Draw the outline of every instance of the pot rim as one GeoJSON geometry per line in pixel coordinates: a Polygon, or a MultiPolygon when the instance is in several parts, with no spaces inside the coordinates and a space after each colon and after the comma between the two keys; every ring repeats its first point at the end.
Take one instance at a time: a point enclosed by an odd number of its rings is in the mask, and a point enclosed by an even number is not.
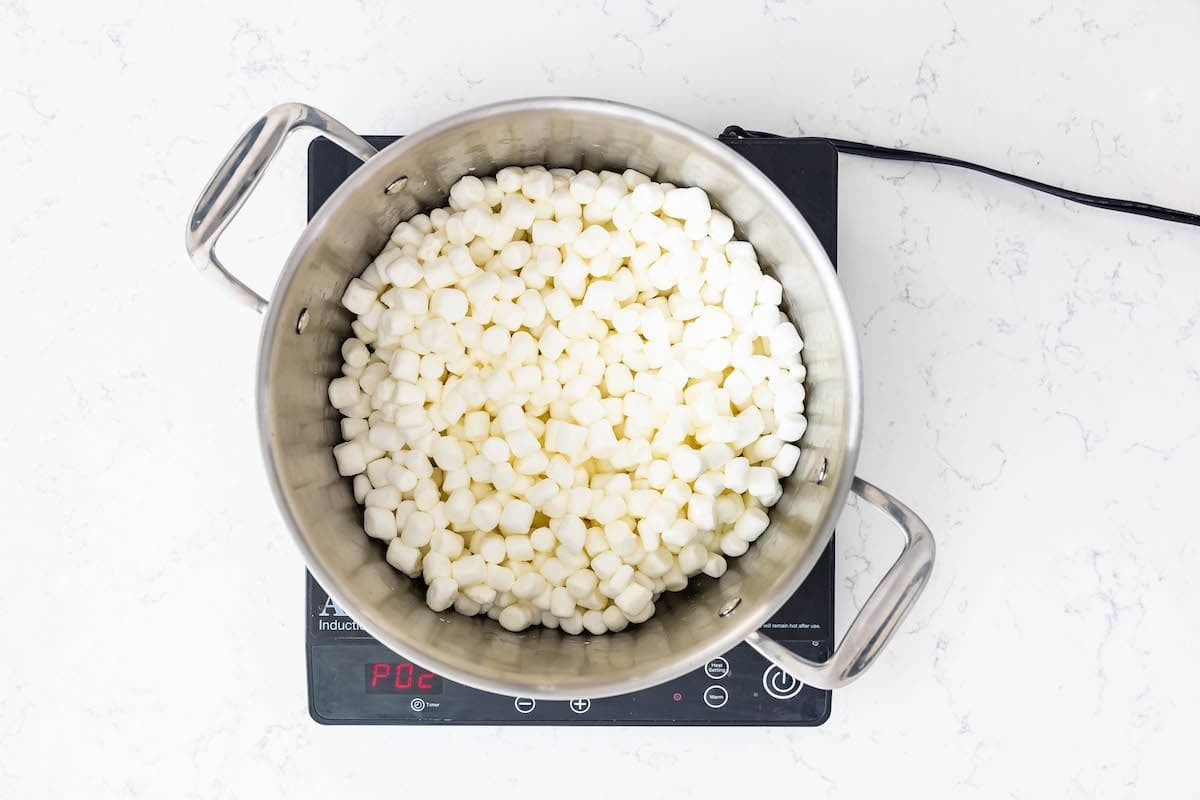
{"type": "Polygon", "coordinates": [[[798,589],[831,538],[838,516],[851,491],[862,433],[862,363],[850,313],[830,258],[801,213],[771,180],[749,161],[717,139],[677,120],[640,107],[604,99],[544,96],[503,101],[470,109],[434,122],[386,146],[348,177],[320,208],[298,238],[276,282],[261,330],[256,375],[256,403],[260,445],[273,496],[309,571],[327,593],[364,630],[388,648],[455,682],[493,693],[553,700],[619,695],[658,685],[702,666],[713,657],[721,656],[761,627],[798,589]],[[287,500],[272,447],[270,410],[269,356],[275,345],[283,305],[277,301],[289,290],[306,250],[324,233],[335,208],[383,169],[395,152],[418,146],[452,129],[494,115],[533,111],[574,111],[616,118],[666,130],[716,159],[734,163],[739,174],[804,247],[830,305],[846,365],[846,414],[843,464],[837,483],[831,487],[830,510],[815,533],[806,570],[802,561],[792,566],[792,575],[776,598],[753,609],[743,606],[721,634],[681,656],[671,667],[643,673],[629,672],[604,680],[567,678],[551,686],[485,678],[443,660],[437,652],[414,642],[400,641],[375,622],[369,610],[347,595],[314,555],[287,500]]]}

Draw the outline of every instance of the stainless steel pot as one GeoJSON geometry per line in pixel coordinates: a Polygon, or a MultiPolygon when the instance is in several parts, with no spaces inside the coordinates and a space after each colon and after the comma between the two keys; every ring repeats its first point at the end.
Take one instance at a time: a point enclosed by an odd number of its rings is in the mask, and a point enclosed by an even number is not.
{"type": "Polygon", "coordinates": [[[513,101],[475,109],[429,126],[379,151],[318,109],[287,103],[266,113],[236,143],[197,202],[187,228],[186,245],[195,263],[240,301],[266,314],[259,350],[257,398],[262,447],[276,500],[313,575],[365,630],[393,650],[456,681],[493,692],[553,699],[614,695],[656,685],[696,668],[743,640],[804,683],[826,688],[844,687],[872,663],[915,601],[930,576],[935,550],[929,530],[906,506],[853,474],[861,433],[860,360],[848,311],[829,259],[801,215],[762,173],[726,146],[684,125],[640,108],[591,99],[548,98],[513,101]],[[337,475],[330,448],[339,441],[338,413],[327,403],[327,383],[340,372],[340,345],[350,334],[351,315],[338,302],[347,284],[379,253],[397,222],[445,201],[451,184],[465,173],[487,175],[509,164],[623,169],[629,167],[671,182],[703,187],[736,224],[784,286],[786,309],[806,340],[808,429],[801,444],[804,456],[772,513],[770,529],[719,580],[697,579],[683,592],[663,595],[654,618],[617,634],[572,636],[539,627],[511,634],[489,619],[434,612],[425,606],[423,588],[385,563],[381,544],[364,535],[349,481],[337,475]],[[318,211],[291,251],[269,302],[249,289],[218,261],[213,247],[291,131],[304,127],[316,129],[365,162],[318,211]],[[905,536],[905,547],[827,662],[802,659],[757,630],[799,587],[826,546],[850,490],[891,516],[905,536]]]}

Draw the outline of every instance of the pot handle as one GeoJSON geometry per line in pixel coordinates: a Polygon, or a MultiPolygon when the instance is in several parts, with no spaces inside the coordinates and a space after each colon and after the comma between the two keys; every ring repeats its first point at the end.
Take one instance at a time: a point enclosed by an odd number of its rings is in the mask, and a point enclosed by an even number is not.
{"type": "Polygon", "coordinates": [[[376,149],[344,125],[318,109],[298,103],[284,103],[269,110],[239,138],[218,168],[194,206],[188,222],[185,238],[186,247],[196,266],[242,303],[262,312],[269,303],[225,268],[214,251],[217,241],[251,194],[290,133],[304,127],[315,129],[364,162],[377,153],[376,149]]]}
{"type": "Polygon", "coordinates": [[[885,512],[905,534],[906,544],[896,561],[870,596],[830,658],[820,663],[803,658],[759,631],[755,631],[746,640],[756,651],[801,682],[823,689],[840,689],[857,679],[874,661],[913,606],[929,579],[934,562],[935,546],[930,530],[913,511],[887,493],[856,476],[851,489],[863,499],[885,512]]]}

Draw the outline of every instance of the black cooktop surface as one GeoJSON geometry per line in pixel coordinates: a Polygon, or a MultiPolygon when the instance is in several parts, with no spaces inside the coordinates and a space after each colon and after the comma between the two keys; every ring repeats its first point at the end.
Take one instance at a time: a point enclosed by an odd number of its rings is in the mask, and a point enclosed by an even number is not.
{"type": "MultiPolygon", "coordinates": [[[[652,688],[617,697],[552,701],[502,696],[463,686],[404,660],[362,631],[328,596],[311,575],[307,575],[306,634],[309,706],[312,718],[322,724],[396,724],[745,725],[820,726],[829,717],[832,693],[799,683],[743,643],[688,675],[652,688]]],[[[832,259],[836,262],[837,154],[832,145],[781,138],[722,139],[757,166],[779,186],[804,215],[832,259]]],[[[762,630],[798,653],[818,661],[827,658],[833,646],[833,544],[832,540],[804,584],[762,630]]],[[[310,145],[308,157],[308,212],[309,218],[361,162],[329,141],[319,137],[310,145]]],[[[391,143],[397,136],[365,137],[378,148],[391,143]]]]}

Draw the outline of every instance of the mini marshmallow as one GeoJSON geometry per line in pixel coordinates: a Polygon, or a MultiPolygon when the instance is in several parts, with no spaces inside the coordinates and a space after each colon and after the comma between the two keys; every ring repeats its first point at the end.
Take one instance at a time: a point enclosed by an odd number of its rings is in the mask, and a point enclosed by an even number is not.
{"type": "Polygon", "coordinates": [[[510,342],[510,331],[503,327],[498,325],[491,325],[484,330],[480,345],[483,352],[493,357],[498,357],[507,354],[510,342]]]}
{"type": "Polygon", "coordinates": [[[470,521],[478,530],[487,532],[495,529],[499,523],[502,511],[499,501],[489,496],[476,504],[470,515],[470,521]]]}
{"type": "Polygon", "coordinates": [[[732,532],[728,532],[721,537],[719,541],[721,552],[730,557],[737,557],[743,555],[748,549],[749,543],[737,536],[732,532]]]}
{"type": "Polygon", "coordinates": [[[711,495],[693,494],[688,501],[688,508],[687,519],[701,530],[710,531],[716,529],[716,501],[711,495]]]}
{"type": "MultiPolygon", "coordinates": [[[[534,508],[526,501],[515,499],[505,504],[498,524],[501,532],[506,535],[527,534],[530,530],[534,516],[534,508]]],[[[502,556],[496,560],[501,560],[502,556]]]]}
{"type": "Polygon", "coordinates": [[[513,456],[519,459],[527,457],[538,451],[540,446],[537,439],[529,429],[518,429],[506,435],[506,441],[513,456]]]}
{"type": "Polygon", "coordinates": [[[359,381],[352,377],[344,376],[331,381],[328,388],[328,394],[331,404],[339,410],[349,408],[360,401],[362,394],[359,387],[359,381]]]}
{"type": "MultiPolygon", "coordinates": [[[[637,568],[640,575],[656,581],[665,575],[675,566],[673,557],[664,547],[648,553],[639,563],[637,568]]],[[[653,591],[661,591],[663,587],[652,582],[653,591]]]]}
{"type": "Polygon", "coordinates": [[[514,562],[525,561],[531,561],[534,557],[534,549],[530,537],[522,535],[510,535],[505,538],[506,553],[509,560],[514,562]]]}
{"type": "Polygon", "coordinates": [[[562,453],[569,457],[579,454],[586,442],[587,432],[585,428],[558,420],[552,419],[547,423],[546,430],[545,446],[548,451],[562,453]]]}
{"type": "Polygon", "coordinates": [[[504,537],[496,534],[490,534],[483,537],[479,547],[479,553],[487,564],[497,564],[504,560],[506,556],[506,548],[504,537]]]}
{"type": "Polygon", "coordinates": [[[599,610],[591,609],[584,613],[582,617],[582,625],[585,630],[594,635],[599,635],[608,631],[607,625],[604,621],[603,613],[599,610]]]}
{"type": "Polygon", "coordinates": [[[375,302],[378,296],[377,290],[359,278],[353,278],[349,283],[342,297],[342,305],[353,313],[361,315],[367,313],[375,302]]]}
{"type": "Polygon", "coordinates": [[[458,585],[452,577],[437,577],[429,585],[426,596],[426,602],[430,609],[439,612],[446,610],[453,604],[458,595],[458,585]]]}
{"type": "Polygon", "coordinates": [[[590,569],[579,569],[567,578],[564,585],[572,598],[578,600],[584,600],[595,590],[598,584],[597,575],[590,569]]]}
{"type": "Polygon", "coordinates": [[[712,211],[707,194],[702,189],[694,188],[676,188],[666,191],[663,199],[662,208],[663,214],[678,219],[693,219],[708,220],[711,216],[712,211]]]}
{"type": "Polygon", "coordinates": [[[477,554],[473,554],[458,559],[452,563],[452,577],[460,587],[468,587],[482,582],[486,575],[486,563],[483,557],[477,554]]]}
{"type": "Polygon", "coordinates": [[[547,579],[538,572],[530,572],[522,575],[515,580],[511,590],[514,596],[523,600],[531,600],[541,594],[549,585],[547,579]]]}
{"type": "Polygon", "coordinates": [[[751,462],[758,463],[769,462],[778,454],[782,447],[784,441],[773,435],[767,434],[759,438],[743,449],[743,453],[751,462]]]}
{"type": "Polygon", "coordinates": [[[700,528],[698,524],[688,519],[677,519],[662,535],[662,541],[676,548],[682,548],[692,543],[699,534],[700,528]]]}
{"type": "Polygon", "coordinates": [[[472,511],[475,505],[475,498],[469,489],[463,488],[452,492],[445,502],[444,508],[447,519],[450,523],[458,527],[463,527],[468,523],[472,511]]]}
{"type": "Polygon", "coordinates": [[[751,467],[748,472],[747,489],[756,499],[769,496],[779,489],[779,477],[773,468],[765,467],[751,467]]]}
{"type": "Polygon", "coordinates": [[[421,574],[422,553],[419,548],[407,546],[399,539],[393,539],[388,546],[386,553],[386,561],[411,578],[421,574]]]}
{"type": "Polygon", "coordinates": [[[800,440],[807,428],[807,421],[804,416],[797,414],[789,414],[776,417],[776,427],[775,436],[786,442],[792,442],[800,440]]]}
{"type": "Polygon", "coordinates": [[[371,489],[371,483],[365,474],[360,474],[353,477],[353,492],[356,502],[361,504],[364,503],[366,496],[371,489]]]}
{"type": "Polygon", "coordinates": [[[376,507],[388,510],[393,511],[397,508],[401,499],[399,491],[393,486],[388,485],[380,488],[373,489],[366,493],[362,502],[367,508],[376,507]]]}
{"type": "Polygon", "coordinates": [[[498,622],[506,629],[513,632],[518,632],[528,627],[533,622],[533,613],[531,609],[521,604],[512,604],[503,609],[498,616],[498,622]]]}
{"type": "Polygon", "coordinates": [[[652,591],[637,583],[633,583],[620,592],[614,599],[615,604],[622,612],[631,617],[643,611],[652,600],[652,591]]]}
{"type": "Polygon", "coordinates": [[[439,469],[446,470],[459,470],[465,465],[465,461],[462,449],[457,440],[448,436],[441,436],[433,446],[432,456],[439,469]]]}
{"type": "Polygon", "coordinates": [[[422,577],[427,584],[440,577],[451,577],[451,560],[443,554],[433,551],[429,551],[422,557],[421,568],[422,577]]]}
{"type": "Polygon", "coordinates": [[[731,533],[746,542],[753,542],[765,531],[769,523],[768,515],[761,508],[750,508],[735,523],[731,533]]]}
{"type": "Polygon", "coordinates": [[[575,600],[566,587],[556,587],[551,590],[550,609],[550,613],[559,618],[564,618],[572,616],[576,610],[575,600]]]}
{"type": "Polygon", "coordinates": [[[430,550],[444,555],[453,560],[459,558],[465,547],[464,539],[460,534],[445,530],[436,530],[430,538],[430,550]]]}
{"type": "Polygon", "coordinates": [[[678,567],[684,575],[690,577],[702,571],[710,555],[706,547],[698,542],[694,542],[683,547],[680,551],[677,558],[678,567]]]}
{"type": "Polygon", "coordinates": [[[504,439],[496,437],[491,437],[484,441],[480,448],[480,454],[486,458],[493,464],[500,464],[509,462],[511,452],[508,444],[504,439]]]}
{"type": "Polygon", "coordinates": [[[497,595],[496,590],[486,583],[479,583],[462,590],[463,596],[481,606],[487,605],[493,603],[497,595]]]}
{"type": "Polygon", "coordinates": [[[462,208],[468,208],[482,203],[486,195],[485,187],[482,180],[477,177],[469,175],[461,178],[451,187],[450,194],[451,201],[455,203],[462,208]]]}
{"type": "MultiPolygon", "coordinates": [[[[491,481],[495,488],[503,492],[507,492],[513,489],[516,483],[517,475],[514,469],[508,462],[493,466],[491,481]]],[[[499,517],[495,518],[498,522],[499,517]]]]}
{"type": "Polygon", "coordinates": [[[417,510],[410,513],[403,524],[400,536],[405,543],[415,547],[423,547],[429,545],[436,525],[432,516],[425,511],[420,510],[420,503],[417,503],[417,510]]]}
{"type": "Polygon", "coordinates": [[[578,516],[566,516],[554,521],[555,523],[551,528],[558,540],[569,550],[573,552],[578,552],[582,550],[586,537],[586,527],[578,516]]]}
{"type": "Polygon", "coordinates": [[[393,511],[378,507],[367,507],[364,516],[364,529],[368,535],[386,541],[390,541],[396,537],[397,533],[396,517],[393,511]]]}
{"type": "Polygon", "coordinates": [[[680,445],[671,451],[669,459],[670,468],[677,477],[685,481],[691,481],[696,479],[704,469],[704,463],[698,452],[685,445],[680,445]]]}
{"type": "Polygon", "coordinates": [[[727,462],[724,468],[724,477],[727,488],[735,492],[745,492],[748,487],[750,463],[746,457],[738,456],[727,462]]]}
{"type": "Polygon", "coordinates": [[[488,563],[486,567],[486,583],[497,592],[506,592],[510,590],[515,582],[515,577],[513,572],[510,568],[497,563],[488,563]]]}
{"type": "Polygon", "coordinates": [[[465,318],[468,310],[468,302],[467,297],[462,291],[452,288],[440,288],[433,293],[429,306],[430,313],[451,323],[456,323],[465,318]]]}
{"type": "Polygon", "coordinates": [[[780,478],[782,478],[792,474],[797,466],[801,453],[799,447],[785,442],[771,461],[770,465],[775,471],[780,478]]]}
{"type": "Polygon", "coordinates": [[[356,440],[336,445],[333,450],[339,474],[345,476],[352,476],[362,473],[366,468],[365,456],[361,445],[356,440]]]}

